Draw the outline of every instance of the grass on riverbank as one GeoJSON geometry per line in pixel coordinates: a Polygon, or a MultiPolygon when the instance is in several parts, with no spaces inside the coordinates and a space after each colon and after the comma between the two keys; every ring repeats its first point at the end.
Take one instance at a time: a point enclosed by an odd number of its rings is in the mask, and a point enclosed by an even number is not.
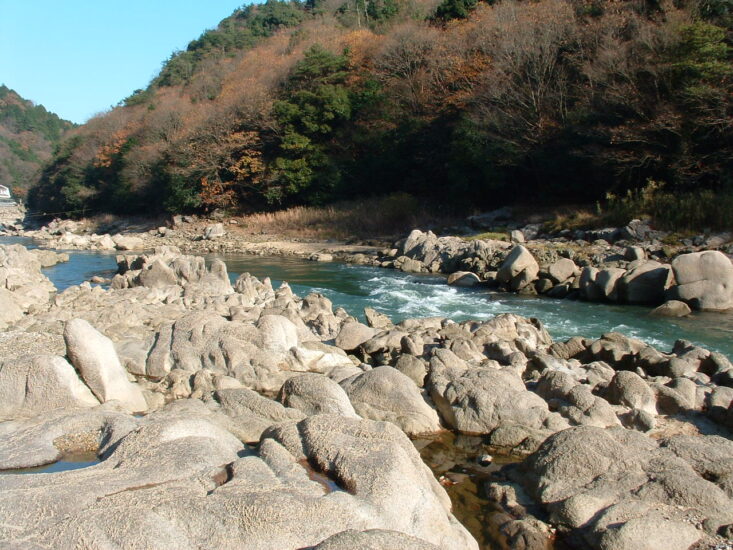
{"type": "Polygon", "coordinates": [[[385,197],[349,202],[345,202],[323,207],[299,206],[279,211],[252,214],[239,219],[241,225],[249,232],[281,235],[287,237],[299,237],[313,239],[341,239],[393,238],[402,236],[416,227],[425,228],[455,224],[459,218],[438,212],[435,207],[421,202],[414,196],[402,193],[397,193],[385,197]]]}

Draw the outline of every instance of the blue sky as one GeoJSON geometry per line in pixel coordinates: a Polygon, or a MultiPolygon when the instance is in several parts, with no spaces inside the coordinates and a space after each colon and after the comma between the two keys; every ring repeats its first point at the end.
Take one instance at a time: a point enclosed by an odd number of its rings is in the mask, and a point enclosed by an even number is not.
{"type": "Polygon", "coordinates": [[[136,89],[145,87],[173,51],[185,48],[189,41],[198,37],[205,29],[215,27],[220,20],[249,0],[127,0],[121,3],[102,0],[0,0],[0,82],[17,91],[22,96],[42,105],[64,118],[80,124],[93,115],[116,104],[136,89]]]}

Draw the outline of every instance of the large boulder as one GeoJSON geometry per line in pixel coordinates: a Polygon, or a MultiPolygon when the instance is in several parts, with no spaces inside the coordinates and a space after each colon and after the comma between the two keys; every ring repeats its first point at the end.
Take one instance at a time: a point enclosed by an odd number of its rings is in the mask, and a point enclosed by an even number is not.
{"type": "Polygon", "coordinates": [[[392,422],[409,435],[429,434],[441,431],[440,422],[436,411],[427,404],[420,391],[412,380],[393,367],[383,366],[367,371],[360,375],[341,382],[357,414],[365,418],[392,422]]]}
{"type": "Polygon", "coordinates": [[[733,308],[733,264],[724,254],[718,251],[705,251],[680,255],[672,261],[672,268],[677,284],[670,289],[668,293],[669,298],[686,302],[695,309],[706,310],[725,310],[733,308]]]}
{"type": "Polygon", "coordinates": [[[449,350],[439,349],[431,359],[428,378],[426,384],[430,391],[430,395],[447,425],[463,433],[474,434],[488,434],[502,425],[515,425],[537,430],[552,424],[547,403],[538,395],[528,391],[521,379],[511,368],[483,367],[472,367],[449,350]]]}
{"type": "MultiPolygon", "coordinates": [[[[41,476],[0,475],[0,538],[11,546],[64,548],[84,543],[89,548],[123,547],[192,549],[199,548],[250,548],[254,550],[311,548],[339,533],[376,530],[397,532],[392,539],[396,547],[456,550],[477,550],[477,543],[450,513],[450,501],[407,437],[393,425],[333,415],[318,415],[299,422],[291,421],[273,428],[264,435],[256,449],[248,449],[228,431],[219,426],[199,401],[185,400],[138,421],[136,427],[116,436],[99,464],[87,468],[41,476]]],[[[384,536],[343,536],[339,539],[386,545],[384,536]]]]}
{"type": "Polygon", "coordinates": [[[84,408],[99,405],[99,401],[81,380],[72,366],[63,357],[48,355],[36,355],[6,361],[0,364],[0,419],[5,419],[35,415],[58,408],[84,408]]]}
{"type": "Polygon", "coordinates": [[[335,340],[335,345],[340,348],[346,351],[354,350],[376,335],[376,330],[373,328],[358,322],[347,322],[342,325],[338,335],[335,340]]]}
{"type": "Polygon", "coordinates": [[[512,250],[500,267],[497,273],[497,279],[502,282],[508,284],[512,290],[520,290],[536,279],[539,272],[539,265],[528,249],[521,245],[517,245],[512,250]]]}
{"type": "Polygon", "coordinates": [[[634,304],[662,304],[665,300],[665,292],[672,284],[674,277],[670,266],[654,261],[646,261],[630,269],[618,280],[616,288],[620,302],[634,304]]]}
{"type": "Polygon", "coordinates": [[[120,402],[131,411],[136,412],[147,410],[147,404],[139,386],[129,381],[127,373],[122,366],[117,355],[114,345],[110,339],[100,333],[86,321],[82,319],[74,319],[65,324],[64,337],[67,349],[67,355],[86,383],[100,402],[105,402],[115,400],[120,402]]]}
{"type": "Polygon", "coordinates": [[[277,399],[286,406],[298,409],[308,415],[323,414],[339,414],[346,417],[358,418],[353,406],[343,388],[336,382],[324,375],[316,373],[306,373],[289,378],[283,385],[277,399]]]}

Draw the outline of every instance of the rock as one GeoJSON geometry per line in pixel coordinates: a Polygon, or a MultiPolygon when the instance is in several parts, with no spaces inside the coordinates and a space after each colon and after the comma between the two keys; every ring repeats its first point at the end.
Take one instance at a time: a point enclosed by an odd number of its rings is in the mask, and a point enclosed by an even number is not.
{"type": "Polygon", "coordinates": [[[608,398],[611,403],[641,410],[656,416],[657,411],[654,393],[650,387],[636,373],[629,371],[620,371],[615,375],[610,384],[608,390],[608,398]]]}
{"type": "Polygon", "coordinates": [[[214,391],[214,399],[220,406],[220,411],[226,415],[224,420],[218,423],[225,427],[242,441],[250,443],[258,443],[264,431],[273,426],[286,422],[302,420],[307,414],[297,409],[284,406],[276,401],[266,398],[251,390],[244,388],[231,388],[214,391]]]}
{"type": "Polygon", "coordinates": [[[644,260],[646,259],[646,253],[643,248],[636,246],[629,246],[624,251],[624,259],[631,262],[635,261],[644,260]]]}
{"type": "Polygon", "coordinates": [[[525,243],[526,241],[524,233],[520,230],[514,230],[510,231],[510,238],[511,242],[518,243],[525,243]]]}
{"type": "Polygon", "coordinates": [[[549,266],[548,271],[549,278],[556,284],[560,284],[579,274],[579,270],[575,263],[571,260],[566,258],[562,258],[549,266]]]}
{"type": "Polygon", "coordinates": [[[391,330],[394,326],[389,317],[367,306],[364,310],[364,313],[368,326],[378,330],[391,330]]]}
{"type": "Polygon", "coordinates": [[[405,353],[400,356],[394,366],[394,368],[401,372],[412,380],[419,387],[423,387],[425,378],[427,374],[427,369],[425,364],[423,361],[412,355],[405,353]]]}
{"type": "Polygon", "coordinates": [[[116,249],[121,251],[136,250],[142,249],[144,247],[144,243],[142,239],[138,237],[127,235],[118,234],[111,237],[116,249]]]}
{"type": "Polygon", "coordinates": [[[733,308],[733,264],[724,254],[718,251],[706,251],[687,254],[683,254],[675,258],[672,263],[672,268],[677,284],[668,291],[669,298],[686,302],[694,309],[707,310],[725,310],[733,308]]]}
{"type": "Polygon", "coordinates": [[[500,267],[497,274],[497,279],[502,282],[509,284],[512,290],[519,290],[525,287],[536,278],[539,271],[539,265],[530,252],[523,245],[517,245],[512,250],[500,267]]]}
{"type": "Polygon", "coordinates": [[[262,335],[263,341],[263,350],[274,352],[285,352],[298,345],[298,334],[296,326],[289,320],[283,316],[275,315],[263,315],[258,321],[257,326],[262,335]]]}
{"type": "Polygon", "coordinates": [[[0,288],[0,329],[5,329],[10,325],[23,318],[24,314],[23,310],[17,303],[13,293],[4,288],[0,288]]]}
{"type": "Polygon", "coordinates": [[[147,410],[147,404],[138,385],[130,382],[125,371],[118,358],[112,341],[92,327],[88,322],[82,319],[74,319],[66,323],[64,330],[64,338],[67,349],[67,355],[86,383],[100,402],[105,402],[115,400],[120,402],[133,413],[147,410]]]}
{"type": "Polygon", "coordinates": [[[338,335],[335,341],[336,346],[346,351],[354,350],[373,337],[376,333],[375,329],[358,322],[347,322],[342,325],[338,335]]]}
{"type": "Polygon", "coordinates": [[[450,351],[439,349],[430,361],[429,374],[425,385],[430,389],[430,394],[444,421],[447,425],[463,433],[474,434],[487,434],[502,425],[517,425],[535,429],[543,428],[550,415],[546,402],[536,394],[527,391],[520,377],[508,368],[502,369],[488,367],[482,368],[472,368],[450,351]]]}
{"type": "Polygon", "coordinates": [[[480,278],[476,274],[469,272],[460,271],[454,273],[449,276],[447,280],[447,284],[451,286],[466,287],[473,287],[477,285],[481,282],[480,278]]]}
{"type": "Polygon", "coordinates": [[[353,406],[343,388],[336,382],[321,374],[309,373],[291,377],[283,384],[277,399],[286,406],[298,409],[308,415],[321,414],[338,414],[345,417],[358,418],[353,406]]]}
{"type": "Polygon", "coordinates": [[[675,511],[663,506],[653,506],[646,503],[635,502],[616,505],[604,511],[598,520],[595,530],[600,534],[600,540],[599,547],[605,550],[656,550],[661,548],[672,550],[687,550],[701,538],[701,533],[692,525],[679,520],[682,518],[671,519],[675,511]]]}
{"type": "Polygon", "coordinates": [[[417,538],[395,531],[371,529],[366,531],[344,531],[328,538],[313,548],[313,550],[351,550],[355,549],[364,550],[439,550],[439,547],[417,538]]]}
{"type": "Polygon", "coordinates": [[[427,404],[413,381],[399,371],[388,366],[373,369],[353,378],[341,382],[357,414],[365,418],[392,422],[409,435],[429,434],[441,431],[440,423],[436,412],[427,404]]]}
{"type": "Polygon", "coordinates": [[[213,240],[222,237],[226,235],[226,231],[222,223],[217,223],[215,224],[207,225],[204,230],[204,239],[209,240],[213,240]]]}
{"type": "Polygon", "coordinates": [[[664,317],[683,317],[691,314],[691,308],[684,302],[676,300],[669,300],[662,304],[650,312],[650,315],[664,317]]]}
{"type": "Polygon", "coordinates": [[[634,304],[658,304],[665,301],[665,292],[670,286],[674,278],[672,271],[668,265],[653,261],[647,261],[629,270],[617,283],[617,291],[620,302],[634,304]]]}
{"type": "Polygon", "coordinates": [[[12,360],[7,360],[0,364],[0,419],[7,419],[32,416],[58,408],[81,408],[99,405],[99,401],[79,378],[73,367],[62,357],[47,355],[35,355],[12,360]]]}
{"type": "Polygon", "coordinates": [[[626,274],[625,270],[618,268],[606,268],[599,271],[598,272],[595,279],[595,285],[600,291],[605,299],[616,301],[618,298],[617,285],[619,280],[626,274]]]}

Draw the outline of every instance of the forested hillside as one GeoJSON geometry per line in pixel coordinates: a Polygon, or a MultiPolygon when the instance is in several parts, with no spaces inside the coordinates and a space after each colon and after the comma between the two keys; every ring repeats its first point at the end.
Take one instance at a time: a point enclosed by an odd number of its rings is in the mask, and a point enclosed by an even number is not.
{"type": "Polygon", "coordinates": [[[37,181],[43,164],[51,159],[55,145],[59,143],[64,133],[73,127],[72,123],[61,119],[56,115],[47,111],[43,106],[37,105],[20,97],[17,93],[4,85],[0,85],[0,184],[10,188],[16,197],[23,197],[30,186],[37,181]]]}
{"type": "Polygon", "coordinates": [[[228,207],[249,211],[400,191],[460,206],[483,207],[517,200],[590,202],[644,186],[652,179],[675,193],[726,192],[733,184],[733,78],[731,41],[733,4],[730,0],[501,0],[489,3],[466,0],[314,0],[307,3],[272,1],[242,8],[170,58],[147,89],[135,92],[117,107],[68,133],[31,196],[34,207],[47,211],[134,213],[153,210],[179,212],[228,207]]]}

